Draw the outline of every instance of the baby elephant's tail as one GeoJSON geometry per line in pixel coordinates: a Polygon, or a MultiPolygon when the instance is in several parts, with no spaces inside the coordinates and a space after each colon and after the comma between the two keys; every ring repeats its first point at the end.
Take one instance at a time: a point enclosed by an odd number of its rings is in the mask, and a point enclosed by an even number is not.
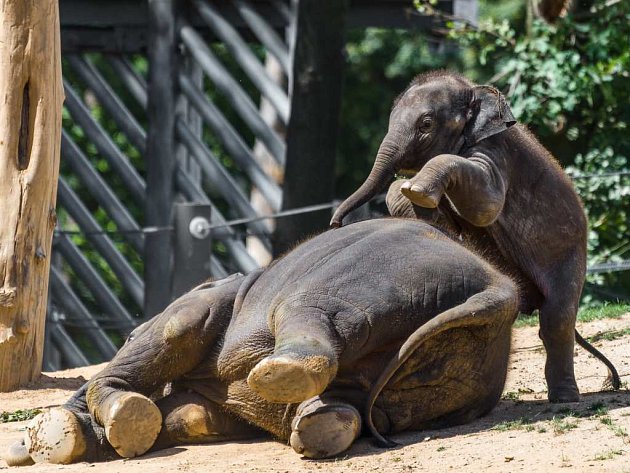
{"type": "Polygon", "coordinates": [[[577,330],[575,330],[575,338],[577,343],[588,352],[595,357],[605,364],[609,371],[608,381],[614,390],[620,389],[621,383],[619,375],[615,367],[610,360],[592,345],[585,339],[581,336],[577,330]]]}

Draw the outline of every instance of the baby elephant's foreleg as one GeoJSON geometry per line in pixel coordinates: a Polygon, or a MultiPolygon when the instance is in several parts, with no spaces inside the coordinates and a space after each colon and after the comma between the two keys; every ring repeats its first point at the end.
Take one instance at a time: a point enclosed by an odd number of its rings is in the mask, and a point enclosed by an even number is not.
{"type": "Polygon", "coordinates": [[[435,157],[428,161],[425,165],[412,179],[400,183],[400,192],[415,205],[429,209],[433,209],[438,206],[443,196],[446,194],[460,216],[475,226],[484,227],[494,222],[502,211],[505,202],[506,184],[502,171],[494,162],[486,158],[477,157],[465,158],[460,156],[443,154],[435,157]]]}

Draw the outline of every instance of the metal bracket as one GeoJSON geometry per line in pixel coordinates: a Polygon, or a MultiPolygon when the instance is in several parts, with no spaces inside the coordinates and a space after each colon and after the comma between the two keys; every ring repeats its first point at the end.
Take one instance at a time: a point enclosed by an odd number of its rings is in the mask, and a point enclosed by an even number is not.
{"type": "Polygon", "coordinates": [[[189,227],[190,234],[195,238],[202,240],[208,237],[210,233],[210,224],[208,220],[204,217],[197,216],[193,218],[190,222],[189,227]]]}

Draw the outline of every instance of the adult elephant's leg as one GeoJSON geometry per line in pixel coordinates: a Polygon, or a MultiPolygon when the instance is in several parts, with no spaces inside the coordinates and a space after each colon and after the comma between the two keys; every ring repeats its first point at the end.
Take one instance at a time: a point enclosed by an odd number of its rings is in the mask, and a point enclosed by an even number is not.
{"type": "Polygon", "coordinates": [[[295,301],[289,301],[280,305],[271,316],[271,331],[275,338],[274,352],[257,363],[250,372],[247,381],[250,388],[266,400],[275,403],[291,403],[300,402],[322,393],[336,375],[338,366],[338,351],[340,344],[340,339],[326,312],[314,306],[309,306],[299,299],[301,295],[297,295],[295,301]]]}
{"type": "Polygon", "coordinates": [[[579,392],[574,373],[574,352],[576,316],[584,279],[584,269],[578,258],[572,258],[564,264],[557,266],[557,270],[546,274],[545,284],[550,288],[545,295],[545,299],[540,310],[540,330],[539,334],[544,344],[547,355],[545,367],[545,375],[548,387],[548,397],[550,402],[574,402],[579,401],[579,392]]]}
{"type": "MultiPolygon", "coordinates": [[[[36,463],[59,463],[64,464],[85,461],[93,462],[110,460],[120,458],[107,439],[105,429],[93,420],[88,410],[85,395],[87,388],[87,383],[62,407],[52,409],[38,416],[29,426],[25,435],[25,440],[11,447],[12,456],[6,458],[11,466],[21,466],[36,463]]],[[[160,433],[150,450],[154,451],[182,444],[230,440],[254,437],[261,434],[260,430],[227,412],[222,408],[199,394],[187,391],[175,392],[155,402],[163,418],[160,433]]],[[[138,434],[137,429],[127,424],[127,428],[138,434]]]]}
{"type": "Polygon", "coordinates": [[[151,448],[152,451],[163,449],[178,445],[194,443],[205,443],[239,439],[253,438],[264,434],[261,430],[229,413],[222,407],[197,393],[188,391],[181,391],[170,394],[156,402],[162,414],[163,420],[160,434],[151,448]]]}
{"type": "Polygon", "coordinates": [[[96,421],[104,427],[107,439],[121,457],[131,457],[143,454],[152,446],[161,428],[162,418],[159,410],[148,397],[159,387],[187,373],[203,360],[229,322],[234,302],[241,280],[237,278],[217,287],[204,287],[186,294],[166,308],[164,312],[147,323],[132,340],[125,344],[110,363],[88,383],[86,395],[88,409],[96,421]]]}
{"type": "MultiPolygon", "coordinates": [[[[376,380],[371,383],[371,390],[365,407],[364,418],[367,427],[374,436],[379,446],[390,447],[396,445],[382,436],[373,422],[371,410],[379,396],[389,384],[392,389],[409,390],[403,386],[395,387],[397,382],[412,374],[415,379],[413,384],[431,383],[445,376],[449,378],[460,375],[472,377],[473,381],[465,379],[459,379],[463,387],[460,391],[467,392],[465,386],[477,384],[478,389],[474,389],[469,395],[442,398],[438,398],[427,406],[422,406],[423,399],[419,400],[421,408],[413,408],[413,416],[425,415],[436,417],[462,408],[471,399],[479,399],[492,383],[488,379],[501,382],[500,389],[492,391],[490,398],[494,397],[494,403],[498,401],[507,370],[509,343],[503,344],[503,358],[498,357],[499,362],[504,361],[501,369],[491,368],[485,380],[482,370],[475,369],[473,374],[457,368],[442,372],[448,362],[437,363],[423,373],[412,365],[405,367],[406,363],[419,349],[444,353],[451,347],[447,345],[446,350],[441,350],[436,341],[449,331],[465,329],[472,330],[482,327],[486,344],[503,337],[505,341],[509,340],[509,330],[518,313],[518,291],[516,285],[509,278],[495,274],[493,279],[486,289],[471,296],[462,303],[437,314],[410,334],[381,372],[376,380]],[[464,405],[456,405],[458,401],[464,405]]],[[[461,355],[456,355],[454,361],[460,356],[469,367],[475,361],[471,358],[461,355]]],[[[394,408],[384,408],[391,413],[404,395],[394,396],[394,408]]],[[[394,422],[394,430],[398,430],[403,422],[394,422]]],[[[483,271],[483,267],[479,267],[479,276],[484,277],[483,271]]],[[[486,346],[480,345],[480,350],[492,350],[486,346]]]]}
{"type": "Polygon", "coordinates": [[[332,395],[324,394],[304,401],[298,406],[296,414],[291,425],[292,430],[289,441],[294,450],[308,458],[328,458],[339,454],[347,450],[360,435],[362,424],[360,414],[356,407],[342,398],[332,395]]]}

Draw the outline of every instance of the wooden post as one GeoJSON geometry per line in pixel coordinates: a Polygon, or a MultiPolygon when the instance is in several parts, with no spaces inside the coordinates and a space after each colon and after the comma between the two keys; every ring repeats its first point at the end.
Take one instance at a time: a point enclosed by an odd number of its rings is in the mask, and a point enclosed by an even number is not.
{"type": "MultiPolygon", "coordinates": [[[[335,171],[336,141],[338,130],[344,62],[343,51],[345,40],[345,20],[348,7],[348,0],[293,0],[297,15],[293,53],[293,67],[290,87],[291,93],[291,111],[287,132],[287,145],[282,210],[330,202],[333,197],[335,171]]],[[[316,232],[327,228],[330,218],[330,211],[322,211],[279,219],[277,223],[274,245],[274,255],[282,254],[300,240],[316,232]]]]}
{"type": "Polygon", "coordinates": [[[0,261],[0,391],[12,390],[36,378],[41,373],[52,235],[56,219],[55,206],[59,165],[61,118],[63,95],[61,70],[58,0],[41,0],[34,2],[19,0],[0,0],[0,118],[0,261]]]}
{"type": "Polygon", "coordinates": [[[167,306],[171,299],[172,269],[172,233],[163,229],[171,225],[176,157],[174,134],[176,103],[175,93],[176,65],[175,0],[148,0],[150,35],[148,97],[148,125],[146,159],[146,193],[145,226],[150,227],[154,226],[161,229],[146,236],[144,257],[145,267],[145,319],[154,316],[167,306]]]}
{"type": "Polygon", "coordinates": [[[211,262],[212,240],[208,227],[211,219],[211,204],[186,203],[175,204],[174,212],[175,216],[175,232],[174,271],[172,297],[176,298],[203,282],[211,277],[211,262]]]}

